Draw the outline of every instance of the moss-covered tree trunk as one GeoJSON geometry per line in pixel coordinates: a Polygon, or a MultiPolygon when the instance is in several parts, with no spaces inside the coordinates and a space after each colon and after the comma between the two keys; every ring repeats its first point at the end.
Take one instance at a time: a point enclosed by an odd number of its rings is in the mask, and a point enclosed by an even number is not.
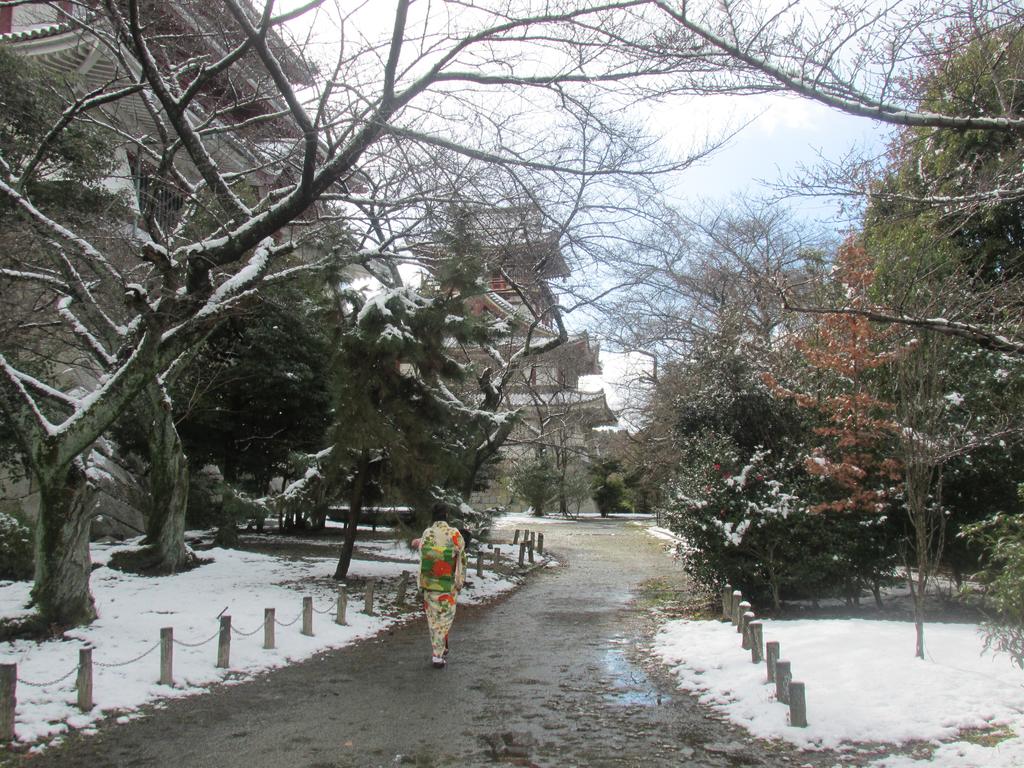
{"type": "Polygon", "coordinates": [[[188,467],[181,440],[174,422],[171,403],[163,386],[154,380],[147,387],[143,401],[149,427],[147,440],[150,462],[150,474],[149,483],[150,495],[147,525],[147,542],[151,548],[151,572],[169,574],[181,570],[188,562],[189,557],[184,538],[189,486],[188,467]]]}
{"type": "Polygon", "coordinates": [[[58,466],[42,460],[37,466],[34,475],[39,484],[40,502],[35,540],[35,564],[34,585],[31,595],[40,620],[46,626],[66,627],[87,624],[96,618],[95,604],[89,588],[91,565],[89,546],[91,519],[90,504],[94,491],[87,478],[83,461],[77,458],[70,465],[58,466]]]}

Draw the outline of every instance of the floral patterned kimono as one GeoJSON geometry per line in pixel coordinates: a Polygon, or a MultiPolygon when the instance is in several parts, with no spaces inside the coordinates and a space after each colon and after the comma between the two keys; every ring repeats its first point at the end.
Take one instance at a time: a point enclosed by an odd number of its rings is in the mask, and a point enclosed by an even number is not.
{"type": "Polygon", "coordinates": [[[455,616],[457,597],[465,582],[466,566],[465,542],[458,530],[443,521],[438,521],[425,530],[421,540],[419,585],[424,595],[424,605],[431,637],[432,651],[435,663],[447,654],[447,638],[455,616]]]}

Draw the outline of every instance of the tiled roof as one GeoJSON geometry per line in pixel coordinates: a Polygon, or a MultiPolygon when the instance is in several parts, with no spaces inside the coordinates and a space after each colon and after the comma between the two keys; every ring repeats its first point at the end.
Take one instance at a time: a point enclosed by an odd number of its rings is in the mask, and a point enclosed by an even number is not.
{"type": "Polygon", "coordinates": [[[44,38],[58,35],[71,29],[71,24],[53,23],[8,33],[0,34],[0,43],[19,42],[44,38]]]}

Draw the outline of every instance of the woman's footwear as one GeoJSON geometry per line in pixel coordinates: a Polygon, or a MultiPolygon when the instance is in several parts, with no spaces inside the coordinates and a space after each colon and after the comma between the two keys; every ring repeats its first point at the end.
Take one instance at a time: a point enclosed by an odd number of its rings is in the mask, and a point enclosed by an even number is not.
{"type": "Polygon", "coordinates": [[[445,668],[447,662],[443,656],[432,656],[432,664],[434,668],[441,669],[445,668]]]}

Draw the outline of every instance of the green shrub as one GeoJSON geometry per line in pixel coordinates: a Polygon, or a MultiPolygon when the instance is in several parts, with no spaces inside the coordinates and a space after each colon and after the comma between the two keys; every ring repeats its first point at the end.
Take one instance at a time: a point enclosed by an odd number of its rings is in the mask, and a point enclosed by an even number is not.
{"type": "Polygon", "coordinates": [[[727,438],[707,434],[691,452],[690,462],[677,476],[674,495],[666,510],[669,526],[685,540],[684,564],[693,579],[713,592],[727,581],[759,604],[769,603],[778,611],[784,599],[858,598],[865,589],[878,594],[880,587],[892,578],[896,564],[896,552],[885,518],[844,513],[817,513],[810,511],[817,499],[814,480],[807,475],[800,460],[776,456],[761,448],[745,461],[727,438]]]}
{"type": "MultiPolygon", "coordinates": [[[[985,589],[987,611],[989,618],[984,624],[987,648],[1009,654],[1014,663],[1024,669],[1024,515],[999,513],[986,521],[964,528],[962,535],[983,547],[986,553],[985,566],[976,576],[985,589]]],[[[1024,484],[1020,492],[1024,500],[1024,484]]]]}
{"type": "Polygon", "coordinates": [[[27,580],[33,578],[34,558],[32,535],[31,529],[17,516],[0,511],[0,579],[19,580],[27,580]]]}

